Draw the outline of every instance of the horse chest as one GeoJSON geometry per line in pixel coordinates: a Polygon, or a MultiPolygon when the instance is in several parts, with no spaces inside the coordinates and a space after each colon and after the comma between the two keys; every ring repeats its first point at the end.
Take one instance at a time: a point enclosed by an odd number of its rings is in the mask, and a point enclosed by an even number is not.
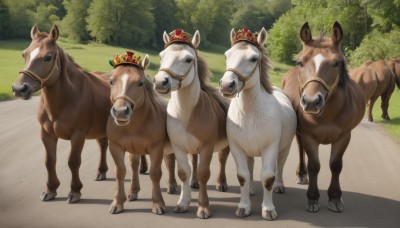
{"type": "Polygon", "coordinates": [[[171,143],[172,144],[181,148],[192,154],[197,154],[199,149],[201,145],[201,143],[198,138],[197,138],[189,132],[183,122],[176,118],[169,116],[168,115],[167,123],[167,127],[168,133],[171,143]]]}

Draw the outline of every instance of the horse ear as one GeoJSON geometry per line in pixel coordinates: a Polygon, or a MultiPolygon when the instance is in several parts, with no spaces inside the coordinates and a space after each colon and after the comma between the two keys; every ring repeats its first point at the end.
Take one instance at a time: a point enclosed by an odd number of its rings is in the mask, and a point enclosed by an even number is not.
{"type": "Polygon", "coordinates": [[[51,30],[50,31],[49,36],[50,34],[50,39],[54,41],[56,41],[57,40],[59,36],[59,32],[58,27],[54,24],[51,30]]]}
{"type": "Polygon", "coordinates": [[[331,38],[333,42],[335,45],[339,45],[341,42],[343,38],[343,30],[340,24],[338,23],[340,22],[335,21],[334,26],[333,24],[332,34],[331,38]]]}
{"type": "Polygon", "coordinates": [[[199,45],[200,43],[200,33],[197,29],[192,39],[192,44],[196,49],[199,45]]]}
{"type": "Polygon", "coordinates": [[[267,33],[264,27],[263,27],[259,33],[257,37],[257,42],[259,46],[263,46],[267,39],[267,33]]]}
{"type": "Polygon", "coordinates": [[[163,36],[163,40],[165,44],[168,44],[170,41],[170,39],[167,33],[165,32],[167,31],[164,31],[163,36]]]}
{"type": "Polygon", "coordinates": [[[147,69],[147,67],[148,67],[150,63],[149,56],[147,53],[142,61],[142,65],[143,69],[147,69]]]}
{"type": "Polygon", "coordinates": [[[306,44],[312,41],[313,40],[312,38],[311,31],[309,27],[308,22],[307,21],[302,27],[300,31],[300,37],[304,44],[306,44]]]}
{"type": "Polygon", "coordinates": [[[36,34],[40,32],[38,27],[36,23],[32,28],[31,31],[30,35],[32,40],[35,38],[36,34]]]}
{"type": "Polygon", "coordinates": [[[236,33],[234,29],[233,27],[230,33],[230,39],[232,45],[233,43],[233,38],[235,37],[236,33]]]}

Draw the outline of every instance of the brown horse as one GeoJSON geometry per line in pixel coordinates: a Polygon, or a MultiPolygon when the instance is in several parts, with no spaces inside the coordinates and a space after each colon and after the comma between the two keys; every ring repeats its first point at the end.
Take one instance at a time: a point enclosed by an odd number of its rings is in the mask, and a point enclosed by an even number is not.
{"type": "MultiPolygon", "coordinates": [[[[111,61],[116,61],[116,65],[112,64],[115,68],[110,78],[111,92],[111,98],[113,104],[107,126],[107,134],[110,141],[110,151],[116,165],[117,189],[115,197],[110,209],[110,213],[115,214],[123,211],[126,195],[124,189],[124,180],[126,172],[124,160],[125,152],[128,151],[133,173],[131,186],[128,197],[130,201],[137,199],[137,195],[140,189],[138,175],[138,167],[140,155],[149,154],[151,162],[150,171],[150,176],[153,186],[152,196],[153,202],[153,213],[162,215],[165,211],[165,204],[162,196],[160,187],[161,171],[161,164],[164,153],[166,154],[166,161],[167,167],[171,167],[175,160],[173,156],[167,133],[166,124],[167,114],[166,110],[168,102],[154,91],[153,85],[145,74],[144,70],[149,64],[149,59],[147,55],[142,61],[130,51],[126,54],[118,56],[111,61]],[[127,58],[129,52],[132,57],[127,58]],[[118,63],[122,59],[126,59],[118,63]]],[[[175,183],[168,183],[176,186],[176,180],[175,183]]],[[[170,174],[174,172],[174,170],[170,170],[170,174]]]]}
{"type": "Polygon", "coordinates": [[[297,114],[298,122],[296,137],[299,147],[300,160],[298,172],[299,178],[297,183],[307,183],[304,156],[304,149],[308,158],[309,187],[307,192],[308,202],[305,210],[315,212],[319,210],[318,200],[320,195],[318,189],[317,180],[320,167],[318,148],[320,144],[332,144],[330,166],[332,177],[328,192],[329,200],[328,209],[337,212],[343,211],[343,204],[341,198],[342,193],[339,181],[339,176],[342,169],[342,157],[350,141],[351,131],[361,120],[365,111],[365,101],[362,89],[353,81],[349,79],[345,58],[340,48],[340,43],[343,37],[343,32],[339,22],[334,22],[331,39],[322,36],[316,40],[312,38],[310,29],[307,22],[301,27],[300,35],[303,45],[303,49],[297,58],[299,66],[289,71],[283,79],[283,87],[285,92],[289,97],[297,114]]]}
{"type": "Polygon", "coordinates": [[[386,62],[394,74],[395,77],[395,81],[398,88],[400,89],[400,59],[393,59],[386,61],[386,62]]]}
{"type": "Polygon", "coordinates": [[[390,120],[389,113],[388,115],[389,100],[394,90],[396,81],[394,75],[392,71],[385,61],[381,60],[375,62],[371,61],[367,61],[361,66],[351,70],[350,73],[351,78],[363,89],[368,108],[368,119],[371,123],[373,121],[372,110],[375,102],[380,96],[381,98],[382,118],[386,120],[390,120]]]}
{"type": "Polygon", "coordinates": [[[56,172],[56,150],[58,138],[71,141],[71,149],[68,162],[72,174],[71,189],[67,201],[69,203],[74,203],[80,200],[82,184],[79,177],[79,170],[81,163],[81,153],[86,139],[97,139],[100,150],[100,163],[96,180],[101,180],[106,178],[107,165],[106,160],[106,153],[108,142],[106,135],[106,124],[111,106],[109,99],[110,87],[106,81],[82,70],[56,43],[59,33],[58,27],[54,25],[49,34],[40,31],[36,25],[31,30],[32,42],[28,48],[23,51],[23,56],[25,60],[25,66],[12,88],[16,96],[26,100],[30,98],[32,93],[41,89],[41,97],[38,107],[37,114],[41,127],[41,136],[46,152],[46,166],[48,174],[47,186],[41,197],[42,202],[55,199],[60,184],[56,172]]]}

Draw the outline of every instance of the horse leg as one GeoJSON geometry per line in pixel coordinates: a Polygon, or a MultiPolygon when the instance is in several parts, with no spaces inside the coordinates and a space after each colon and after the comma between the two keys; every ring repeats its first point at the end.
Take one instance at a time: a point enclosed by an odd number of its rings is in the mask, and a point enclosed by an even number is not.
{"type": "Polygon", "coordinates": [[[124,181],[126,173],[126,169],[124,160],[125,156],[125,151],[116,143],[112,141],[110,141],[110,146],[109,144],[110,152],[111,154],[115,163],[115,170],[117,186],[116,192],[112,203],[109,211],[111,214],[115,214],[120,213],[124,210],[124,203],[126,200],[126,196],[124,188],[124,181]]]}
{"type": "Polygon", "coordinates": [[[68,164],[69,167],[71,171],[72,176],[71,185],[71,190],[68,196],[67,202],[70,203],[74,203],[78,202],[81,198],[81,194],[80,190],[81,190],[83,186],[79,176],[79,170],[81,163],[81,157],[82,151],[85,141],[85,137],[82,135],[73,135],[72,139],[71,140],[71,150],[69,155],[68,164]]]}
{"type": "Polygon", "coordinates": [[[253,175],[254,165],[254,157],[247,156],[247,162],[250,175],[249,192],[250,196],[251,196],[255,195],[254,190],[254,179],[253,175]]]}
{"type": "Polygon", "coordinates": [[[350,141],[351,134],[350,132],[344,136],[337,142],[332,145],[332,149],[329,164],[330,162],[330,167],[332,175],[330,185],[328,189],[329,202],[328,203],[328,209],[335,212],[342,212],[344,208],[343,203],[341,199],[342,192],[340,187],[339,176],[341,172],[343,163],[342,162],[342,158],[345,151],[350,141]]]}
{"type": "Polygon", "coordinates": [[[149,153],[151,162],[150,167],[150,176],[152,183],[152,202],[153,200],[152,211],[153,213],[159,215],[164,214],[166,210],[165,203],[161,193],[160,182],[162,174],[161,165],[162,165],[163,153],[163,146],[159,146],[149,153]]]}
{"type": "Polygon", "coordinates": [[[147,162],[146,157],[145,155],[141,155],[140,158],[140,174],[145,174],[148,170],[148,166],[147,162]]]}
{"type": "Polygon", "coordinates": [[[197,213],[197,217],[204,219],[210,218],[212,214],[209,208],[209,200],[207,192],[207,183],[210,177],[210,166],[212,158],[213,152],[213,146],[205,146],[201,149],[200,154],[200,161],[198,169],[199,189],[198,208],[197,213]]]}
{"type": "Polygon", "coordinates": [[[128,193],[128,199],[129,201],[133,201],[137,200],[139,191],[140,191],[139,174],[138,169],[139,171],[139,159],[142,157],[140,156],[129,153],[128,157],[130,162],[132,173],[131,185],[130,189],[128,193]]]}
{"type": "Polygon", "coordinates": [[[393,85],[385,91],[386,92],[381,95],[381,100],[382,118],[385,120],[390,120],[390,118],[388,113],[389,101],[392,94],[394,90],[394,85],[393,85]]]}
{"type": "Polygon", "coordinates": [[[43,143],[45,147],[46,153],[45,163],[48,175],[48,178],[45,191],[44,191],[40,197],[41,201],[47,201],[51,200],[55,198],[57,194],[57,188],[59,187],[60,183],[56,173],[56,151],[58,138],[54,137],[49,134],[42,128],[41,131],[41,138],[43,143]]]}
{"type": "Polygon", "coordinates": [[[192,159],[192,173],[190,181],[190,184],[191,188],[198,189],[199,189],[199,184],[197,176],[198,159],[198,155],[197,154],[193,154],[191,155],[192,159]]]}
{"type": "Polygon", "coordinates": [[[96,140],[99,147],[100,154],[100,158],[97,175],[95,180],[98,181],[105,180],[106,178],[106,172],[108,171],[107,160],[107,154],[106,154],[108,146],[108,138],[106,137],[99,139],[96,140]]]}
{"type": "Polygon", "coordinates": [[[307,193],[308,201],[306,206],[306,210],[310,212],[317,212],[319,209],[319,205],[318,201],[320,196],[318,188],[318,176],[320,169],[320,164],[318,150],[318,144],[311,138],[303,135],[302,138],[302,142],[308,158],[308,167],[309,183],[307,193]]]}
{"type": "Polygon", "coordinates": [[[164,156],[164,160],[167,168],[168,174],[167,193],[169,194],[173,194],[177,192],[177,184],[175,176],[175,156],[172,152],[171,154],[165,155],[164,156]]]}
{"type": "Polygon", "coordinates": [[[191,169],[188,161],[188,157],[186,151],[182,150],[183,149],[177,147],[173,147],[173,149],[178,166],[178,175],[181,181],[181,192],[179,200],[176,206],[172,212],[179,213],[187,212],[188,210],[191,199],[191,189],[189,183],[189,178],[191,175],[191,169]]]}
{"type": "Polygon", "coordinates": [[[275,220],[277,217],[277,213],[274,206],[272,197],[272,193],[273,187],[275,180],[277,161],[276,159],[279,147],[279,144],[273,144],[268,147],[267,150],[263,151],[262,156],[262,162],[261,181],[264,187],[263,194],[262,213],[262,217],[267,220],[275,220]]]}
{"type": "MultiPolygon", "coordinates": [[[[240,186],[241,198],[237,209],[235,213],[237,217],[248,217],[251,213],[250,187],[251,183],[250,172],[248,164],[251,163],[250,158],[236,145],[231,142],[229,143],[231,152],[235,162],[237,170],[237,176],[240,186]]],[[[254,158],[253,161],[254,164],[254,158]]]]}
{"type": "Polygon", "coordinates": [[[373,98],[372,96],[368,103],[368,120],[369,122],[373,122],[372,110],[375,102],[376,101],[378,97],[377,96],[373,96],[373,98]]]}
{"type": "Polygon", "coordinates": [[[219,173],[218,175],[216,189],[221,192],[226,192],[228,188],[227,184],[226,175],[225,168],[226,170],[226,164],[229,153],[229,146],[228,146],[222,150],[218,152],[219,164],[219,173]]]}
{"type": "Polygon", "coordinates": [[[305,154],[303,146],[301,140],[301,135],[296,133],[296,137],[299,153],[299,159],[298,168],[296,172],[297,176],[296,184],[304,185],[308,184],[307,171],[307,169],[305,161],[305,154]]]}
{"type": "Polygon", "coordinates": [[[291,146],[290,143],[287,147],[278,152],[277,164],[276,175],[276,181],[274,187],[274,192],[281,193],[285,193],[285,189],[283,181],[283,169],[289,153],[290,147],[291,146]]]}

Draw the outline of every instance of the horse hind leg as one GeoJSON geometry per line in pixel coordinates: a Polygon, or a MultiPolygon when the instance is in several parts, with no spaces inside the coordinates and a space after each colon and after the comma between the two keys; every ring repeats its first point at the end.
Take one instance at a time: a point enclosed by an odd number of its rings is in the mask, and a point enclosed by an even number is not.
{"type": "Polygon", "coordinates": [[[84,136],[78,135],[71,139],[71,149],[68,161],[68,165],[71,171],[72,176],[71,185],[71,190],[68,196],[67,201],[69,204],[78,202],[81,198],[81,194],[80,190],[81,190],[83,186],[79,176],[79,170],[81,163],[81,155],[85,140],[84,136]]]}
{"type": "Polygon", "coordinates": [[[192,167],[192,174],[190,180],[190,184],[191,188],[195,189],[199,189],[199,185],[197,173],[198,161],[198,156],[197,154],[193,154],[191,155],[192,159],[191,161],[192,167]]]}
{"type": "Polygon", "coordinates": [[[141,174],[145,174],[148,170],[148,165],[147,160],[145,155],[141,155],[140,158],[140,169],[139,173],[141,174]]]}
{"type": "Polygon", "coordinates": [[[138,199],[138,194],[140,190],[139,175],[138,176],[139,170],[139,160],[141,156],[129,153],[129,160],[132,172],[131,186],[129,191],[128,194],[128,200],[130,201],[134,201],[138,199]]]}
{"type": "Polygon", "coordinates": [[[299,159],[298,168],[296,172],[297,178],[296,183],[302,185],[304,185],[308,184],[307,169],[305,161],[305,153],[301,140],[301,136],[300,134],[296,134],[296,139],[298,147],[299,153],[299,159]]]}
{"type": "Polygon", "coordinates": [[[274,192],[279,193],[285,193],[285,189],[283,181],[283,169],[289,153],[290,147],[290,143],[287,147],[280,151],[279,150],[277,161],[276,177],[274,187],[274,192]]]}
{"type": "Polygon", "coordinates": [[[376,96],[373,97],[372,96],[368,103],[368,120],[369,122],[373,122],[373,117],[372,112],[374,104],[378,97],[376,96]]]}
{"type": "Polygon", "coordinates": [[[106,137],[99,139],[96,140],[99,147],[100,157],[98,169],[95,180],[98,181],[105,180],[106,178],[106,174],[108,170],[107,161],[107,154],[108,142],[108,138],[106,137]]]}
{"type": "Polygon", "coordinates": [[[167,169],[168,173],[167,192],[169,194],[174,194],[178,191],[177,184],[175,176],[175,156],[172,152],[171,154],[165,155],[164,154],[164,159],[167,169]]]}
{"type": "Polygon", "coordinates": [[[45,147],[46,152],[46,156],[45,163],[48,175],[47,185],[46,186],[46,190],[42,193],[40,197],[41,201],[47,201],[51,200],[55,198],[57,194],[57,188],[59,187],[60,183],[56,173],[56,158],[57,138],[51,136],[42,129],[41,131],[41,135],[42,141],[45,147]]]}
{"type": "Polygon", "coordinates": [[[381,100],[382,118],[385,120],[390,120],[389,113],[388,115],[389,101],[391,96],[394,90],[394,85],[393,85],[385,91],[386,92],[381,95],[381,100]]]}
{"type": "Polygon", "coordinates": [[[217,182],[216,189],[221,192],[226,192],[228,189],[227,181],[226,176],[226,171],[225,173],[227,159],[229,154],[229,147],[227,147],[222,150],[223,151],[218,152],[219,162],[219,173],[217,178],[217,182]]]}

